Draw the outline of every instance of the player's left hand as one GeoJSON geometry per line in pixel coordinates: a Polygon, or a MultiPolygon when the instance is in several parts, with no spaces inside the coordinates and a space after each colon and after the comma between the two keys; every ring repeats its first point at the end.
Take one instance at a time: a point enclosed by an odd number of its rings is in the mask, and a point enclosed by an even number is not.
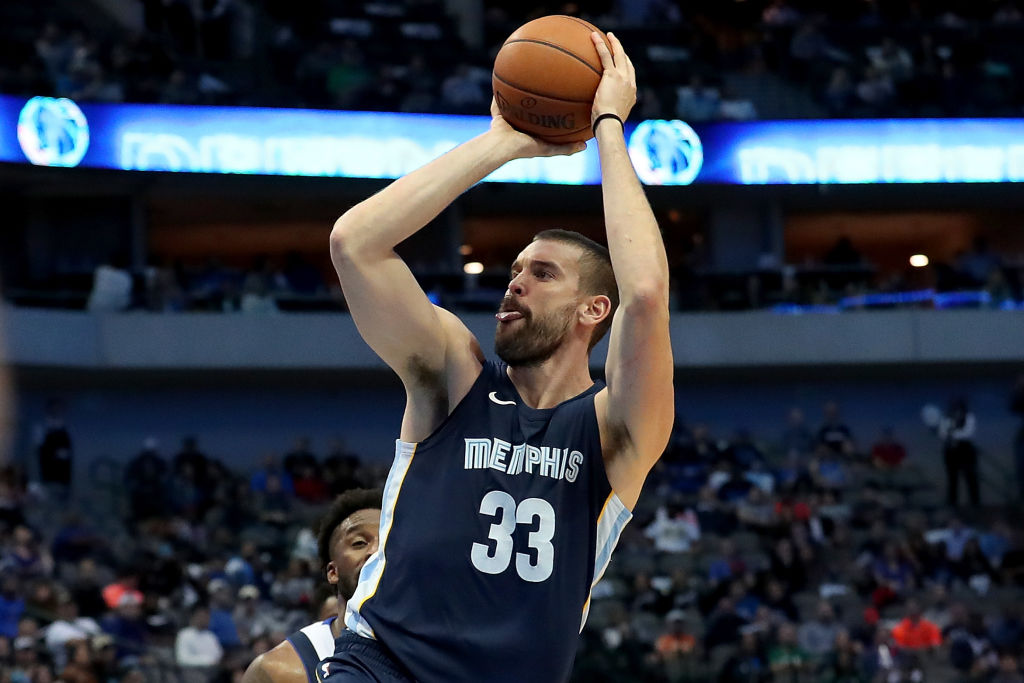
{"type": "Polygon", "coordinates": [[[607,34],[612,49],[610,51],[598,32],[593,32],[591,36],[596,48],[604,70],[592,107],[592,121],[602,114],[611,113],[625,121],[636,102],[637,94],[636,76],[633,65],[617,37],[611,33],[607,34]]]}
{"type": "Polygon", "coordinates": [[[575,154],[586,149],[586,142],[577,142],[562,144],[557,144],[546,142],[515,129],[504,119],[494,98],[492,98],[490,110],[492,117],[490,133],[497,138],[500,144],[505,145],[511,159],[565,155],[575,154]]]}

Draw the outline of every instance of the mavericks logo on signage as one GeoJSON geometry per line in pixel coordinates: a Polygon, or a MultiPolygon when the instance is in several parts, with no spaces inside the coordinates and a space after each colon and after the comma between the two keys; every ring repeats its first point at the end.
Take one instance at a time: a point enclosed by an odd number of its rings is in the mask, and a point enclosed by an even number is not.
{"type": "Polygon", "coordinates": [[[90,141],[88,123],[80,108],[72,100],[65,98],[33,97],[24,105],[18,118],[17,135],[22,151],[31,163],[42,166],[72,167],[79,164],[87,151],[90,141]]]}
{"type": "Polygon", "coordinates": [[[639,124],[630,136],[628,144],[629,154],[638,175],[643,182],[650,185],[689,185],[696,179],[703,165],[703,146],[697,133],[687,124],[678,120],[646,120],[639,124]]]}

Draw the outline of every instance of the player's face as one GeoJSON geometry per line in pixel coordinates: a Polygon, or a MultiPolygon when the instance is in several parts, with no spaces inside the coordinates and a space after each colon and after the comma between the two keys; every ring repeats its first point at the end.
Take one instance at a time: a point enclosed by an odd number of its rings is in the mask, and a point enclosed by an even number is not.
{"type": "Polygon", "coordinates": [[[579,250],[575,246],[554,241],[540,240],[529,244],[512,265],[510,283],[496,317],[498,321],[495,336],[495,351],[500,358],[511,366],[535,365],[546,360],[557,350],[576,321],[579,302],[578,291],[579,273],[578,268],[579,250]]]}
{"type": "Polygon", "coordinates": [[[327,566],[327,576],[329,583],[336,584],[339,593],[346,601],[352,596],[358,583],[360,570],[369,557],[377,551],[381,513],[380,509],[363,509],[352,514],[341,523],[334,534],[330,555],[331,559],[327,566]]]}

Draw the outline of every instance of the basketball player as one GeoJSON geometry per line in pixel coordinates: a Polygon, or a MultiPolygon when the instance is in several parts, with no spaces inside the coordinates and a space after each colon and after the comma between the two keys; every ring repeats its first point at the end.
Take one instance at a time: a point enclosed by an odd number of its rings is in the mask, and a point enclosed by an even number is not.
{"type": "Polygon", "coordinates": [[[604,69],[592,111],[601,163],[608,250],[575,232],[543,231],[516,257],[497,317],[494,349],[503,362],[486,362],[477,340],[454,314],[432,305],[393,248],[427,224],[464,191],[512,159],[578,153],[585,143],[554,146],[513,130],[493,105],[490,130],[398,180],[338,219],[331,235],[331,253],[353,318],[363,338],[400,378],[408,395],[395,457],[384,491],[379,552],[363,566],[334,655],[320,664],[324,683],[418,681],[422,683],[548,683],[568,678],[593,585],[599,580],[648,473],[667,443],[674,415],[666,256],[659,230],[628,157],[622,124],[635,102],[635,72],[619,41],[609,33],[612,51],[594,34],[604,69]],[[589,351],[610,326],[605,385],[591,380],[589,351]]]}
{"type": "Polygon", "coordinates": [[[319,661],[333,653],[335,638],[343,629],[339,607],[351,597],[356,587],[360,568],[377,549],[382,493],[380,489],[352,489],[338,496],[321,521],[318,537],[319,556],[329,583],[334,586],[337,598],[333,615],[309,625],[294,633],[271,650],[257,657],[249,666],[243,678],[243,683],[314,683],[318,680],[316,671],[319,661]]]}

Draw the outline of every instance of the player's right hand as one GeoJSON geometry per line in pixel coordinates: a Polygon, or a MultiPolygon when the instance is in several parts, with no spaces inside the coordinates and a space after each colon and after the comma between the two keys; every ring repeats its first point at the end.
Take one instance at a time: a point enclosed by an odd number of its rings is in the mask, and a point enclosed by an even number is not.
{"type": "Polygon", "coordinates": [[[635,71],[632,63],[617,37],[610,33],[606,34],[613,50],[610,51],[598,32],[593,32],[591,36],[600,58],[604,71],[596,93],[592,111],[592,121],[602,114],[613,114],[625,121],[636,102],[637,96],[637,88],[635,71]]]}
{"type": "Polygon", "coordinates": [[[490,109],[492,117],[490,133],[508,154],[510,159],[537,157],[544,157],[575,154],[586,149],[586,142],[580,142],[557,144],[546,142],[515,129],[504,119],[493,97],[490,109]]]}

